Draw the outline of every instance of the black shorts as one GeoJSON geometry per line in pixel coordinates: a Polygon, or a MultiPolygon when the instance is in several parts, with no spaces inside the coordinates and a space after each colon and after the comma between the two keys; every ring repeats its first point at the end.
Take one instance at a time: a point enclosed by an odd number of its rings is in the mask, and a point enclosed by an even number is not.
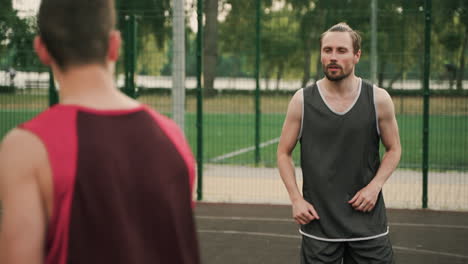
{"type": "Polygon", "coordinates": [[[382,264],[393,264],[394,260],[392,246],[388,236],[388,235],[373,239],[351,242],[329,242],[318,240],[304,236],[302,237],[301,254],[301,264],[382,264]]]}

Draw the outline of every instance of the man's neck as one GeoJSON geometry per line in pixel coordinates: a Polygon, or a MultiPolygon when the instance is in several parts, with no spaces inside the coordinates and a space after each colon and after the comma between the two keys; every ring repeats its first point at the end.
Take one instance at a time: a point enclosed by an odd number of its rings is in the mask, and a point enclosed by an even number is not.
{"type": "Polygon", "coordinates": [[[321,86],[325,88],[329,93],[334,94],[345,95],[353,92],[358,88],[359,78],[357,77],[353,74],[352,74],[347,77],[339,81],[332,81],[325,77],[321,80],[321,86]]]}
{"type": "Polygon", "coordinates": [[[55,74],[60,87],[59,93],[60,97],[60,103],[65,104],[73,104],[97,108],[107,109],[116,108],[127,108],[135,106],[136,104],[133,100],[125,96],[116,89],[112,72],[104,67],[97,65],[86,65],[88,66],[74,67],[65,72],[59,72],[55,74]]]}

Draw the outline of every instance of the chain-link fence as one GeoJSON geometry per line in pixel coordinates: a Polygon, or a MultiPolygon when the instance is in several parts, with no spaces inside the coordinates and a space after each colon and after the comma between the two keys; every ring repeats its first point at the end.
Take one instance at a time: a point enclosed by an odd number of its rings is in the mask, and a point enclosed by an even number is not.
{"type": "MultiPolygon", "coordinates": [[[[371,0],[327,1],[259,1],[237,0],[204,0],[203,49],[197,43],[197,1],[186,1],[185,55],[186,71],[185,133],[201,165],[199,172],[202,183],[199,193],[204,201],[288,203],[288,198],[276,168],[276,149],[289,100],[295,91],[323,77],[319,48],[319,38],[321,33],[336,23],[344,21],[363,34],[362,57],[356,68],[356,75],[366,79],[375,78],[375,84],[390,91],[395,106],[403,151],[399,168],[384,187],[387,205],[391,207],[418,208],[423,207],[424,181],[424,167],[427,166],[427,200],[429,209],[468,209],[468,71],[466,66],[468,30],[468,13],[466,1],[432,1],[431,19],[427,21],[425,1],[394,0],[379,1],[377,11],[372,14],[371,0]],[[424,65],[426,55],[430,56],[430,89],[428,114],[424,112],[424,65]],[[197,71],[203,69],[202,83],[197,83],[197,71]],[[431,27],[430,41],[424,34],[428,23],[431,27]],[[202,86],[203,98],[197,95],[197,84],[202,86]],[[377,34],[375,43],[371,33],[374,26],[377,34]],[[424,48],[429,43],[431,52],[427,55],[424,48]],[[203,58],[203,65],[197,64],[197,56],[203,58]],[[371,24],[372,15],[376,16],[376,25],[371,24]],[[426,146],[423,139],[425,131],[428,133],[426,146]],[[203,101],[202,113],[196,105],[203,101]],[[371,48],[375,46],[376,56],[372,55],[371,48]],[[424,120],[425,116],[429,122],[426,129],[424,120]],[[203,140],[196,140],[201,131],[203,140]],[[378,71],[372,72],[374,62],[378,71]]],[[[172,116],[172,59],[174,55],[171,30],[173,14],[170,5],[152,6],[126,5],[121,3],[119,13],[119,25],[125,42],[122,59],[118,64],[116,78],[119,87],[136,91],[138,99],[168,116],[172,116]],[[135,26],[129,25],[130,17],[134,17],[135,26]],[[135,78],[130,83],[127,74],[135,78]],[[135,52],[131,55],[131,45],[135,52]]],[[[0,136],[17,124],[28,119],[48,105],[49,72],[40,64],[32,52],[32,37],[35,33],[34,17],[25,15],[21,20],[12,8],[11,14],[2,13],[2,30],[0,68],[0,136]]],[[[295,164],[299,167],[299,155],[297,149],[294,153],[295,164]]],[[[297,170],[298,182],[301,183],[301,172],[297,170]]]]}

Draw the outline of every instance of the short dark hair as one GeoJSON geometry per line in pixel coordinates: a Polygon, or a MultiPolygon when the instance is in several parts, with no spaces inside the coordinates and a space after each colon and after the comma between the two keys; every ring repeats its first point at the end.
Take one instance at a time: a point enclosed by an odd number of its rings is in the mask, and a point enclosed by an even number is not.
{"type": "Polygon", "coordinates": [[[110,31],[115,28],[115,9],[113,0],[42,0],[39,10],[37,21],[39,30],[39,34],[48,51],[61,69],[65,70],[70,66],[82,65],[92,63],[105,64],[108,50],[109,38],[110,31]]]}
{"type": "Polygon", "coordinates": [[[361,36],[359,32],[352,29],[347,23],[343,22],[342,22],[333,26],[323,33],[322,34],[320,38],[320,47],[322,47],[322,40],[325,35],[329,32],[347,32],[350,34],[352,41],[353,49],[354,53],[357,53],[361,48],[361,40],[362,40],[361,36]]]}

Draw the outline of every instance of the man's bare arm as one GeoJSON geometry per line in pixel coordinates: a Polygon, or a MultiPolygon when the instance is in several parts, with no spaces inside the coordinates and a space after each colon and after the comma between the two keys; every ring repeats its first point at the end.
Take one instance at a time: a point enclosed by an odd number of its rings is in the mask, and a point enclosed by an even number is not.
{"type": "Polygon", "coordinates": [[[401,147],[399,134],[397,121],[396,120],[394,106],[389,94],[384,90],[378,87],[377,105],[379,112],[379,125],[382,142],[385,148],[385,153],[378,171],[371,183],[375,184],[381,188],[397,167],[401,157],[401,147]]]}
{"type": "Polygon", "coordinates": [[[300,224],[305,224],[319,217],[313,206],[304,200],[297,185],[294,165],[292,157],[292,152],[296,145],[298,136],[300,132],[301,125],[303,97],[303,90],[298,90],[289,103],[288,109],[277,150],[277,163],[280,175],[287,190],[293,207],[293,218],[300,224]]]}
{"type": "Polygon", "coordinates": [[[46,216],[44,204],[42,200],[38,180],[38,167],[41,161],[45,157],[46,153],[45,149],[40,141],[33,135],[23,130],[15,129],[6,136],[0,147],[0,200],[2,204],[2,213],[0,223],[0,263],[5,264],[41,264],[44,260],[44,242],[46,226],[46,216]]]}
{"type": "Polygon", "coordinates": [[[371,211],[374,207],[379,193],[388,179],[396,168],[400,160],[401,154],[401,148],[397,122],[395,115],[394,106],[390,96],[384,89],[376,88],[374,90],[376,96],[375,97],[378,113],[378,123],[382,142],[385,148],[385,152],[380,166],[373,180],[364,188],[359,191],[349,202],[356,210],[366,212],[371,211]]]}

